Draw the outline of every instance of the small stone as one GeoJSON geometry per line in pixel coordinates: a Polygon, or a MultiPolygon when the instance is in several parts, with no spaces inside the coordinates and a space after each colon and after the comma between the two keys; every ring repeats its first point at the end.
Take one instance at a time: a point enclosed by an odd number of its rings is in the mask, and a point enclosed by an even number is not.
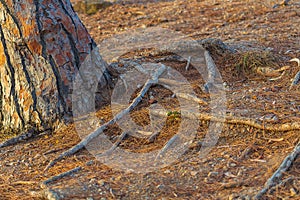
{"type": "Polygon", "coordinates": [[[168,174],[172,171],[168,170],[165,170],[164,173],[166,174],[168,174]]]}
{"type": "Polygon", "coordinates": [[[293,197],[297,195],[297,191],[293,188],[290,188],[290,193],[291,197],[293,197]]]}
{"type": "Polygon", "coordinates": [[[238,165],[235,163],[229,163],[229,165],[227,166],[232,167],[236,167],[238,165]]]}
{"type": "Polygon", "coordinates": [[[94,161],[92,160],[85,163],[87,164],[85,165],[90,166],[94,164],[94,161]]]}

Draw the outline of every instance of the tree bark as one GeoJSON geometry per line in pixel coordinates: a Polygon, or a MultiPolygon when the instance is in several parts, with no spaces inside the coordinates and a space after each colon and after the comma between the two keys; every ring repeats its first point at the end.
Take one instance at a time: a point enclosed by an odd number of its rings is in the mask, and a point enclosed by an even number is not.
{"type": "MultiPolygon", "coordinates": [[[[92,51],[97,46],[74,11],[69,0],[24,0],[20,1],[8,0],[0,0],[0,76],[1,80],[0,85],[0,130],[9,131],[20,131],[33,127],[41,130],[54,127],[57,122],[61,122],[64,116],[71,115],[72,107],[72,102],[71,98],[72,90],[72,82],[81,65],[85,59],[92,51]]],[[[106,94],[108,83],[110,83],[110,77],[106,70],[106,64],[98,53],[93,53],[93,56],[97,56],[98,61],[97,66],[104,75],[100,81],[101,94],[106,94]]]]}

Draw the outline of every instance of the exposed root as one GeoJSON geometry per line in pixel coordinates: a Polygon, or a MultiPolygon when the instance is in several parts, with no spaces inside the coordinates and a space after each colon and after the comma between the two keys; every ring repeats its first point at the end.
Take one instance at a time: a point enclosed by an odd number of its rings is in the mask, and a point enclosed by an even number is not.
{"type": "MultiPolygon", "coordinates": [[[[208,105],[208,103],[204,100],[199,98],[192,94],[187,94],[183,92],[177,91],[173,91],[177,97],[183,98],[184,99],[193,101],[198,103],[202,105],[208,105]]],[[[185,86],[185,84],[180,82],[163,78],[160,78],[159,81],[163,87],[167,89],[171,90],[173,89],[169,86],[171,85],[173,86],[177,86],[178,89],[183,90],[184,90],[185,86]]]]}
{"type": "Polygon", "coordinates": [[[268,180],[265,185],[265,186],[255,197],[255,199],[261,199],[261,197],[269,191],[269,189],[275,186],[279,183],[280,185],[280,180],[279,180],[286,171],[290,168],[293,163],[293,162],[300,153],[300,141],[295,147],[291,153],[285,158],[279,167],[275,172],[268,180]]]}
{"type": "Polygon", "coordinates": [[[41,183],[41,187],[43,188],[47,187],[45,186],[50,183],[58,180],[67,176],[69,176],[81,170],[83,168],[79,167],[77,167],[73,169],[68,171],[55,176],[53,176],[50,178],[46,180],[41,183]]]}
{"type": "Polygon", "coordinates": [[[180,136],[176,134],[176,135],[173,136],[164,146],[157,155],[155,159],[156,160],[157,160],[163,156],[167,150],[179,137],[180,136]]]}
{"type": "Polygon", "coordinates": [[[23,141],[25,141],[29,139],[35,137],[33,136],[40,134],[36,132],[32,129],[28,131],[27,131],[24,133],[15,137],[11,138],[7,140],[2,143],[0,143],[0,148],[1,148],[17,144],[23,141]]]}
{"type": "Polygon", "coordinates": [[[50,162],[44,170],[47,170],[53,166],[65,157],[73,155],[73,154],[82,149],[92,140],[101,134],[108,126],[113,124],[119,120],[125,115],[127,114],[137,106],[149,89],[149,88],[158,83],[158,79],[166,69],[166,66],[162,64],[158,64],[161,66],[151,75],[151,79],[148,79],[147,81],[139,93],[139,94],[132,102],[128,107],[120,112],[111,120],[101,126],[96,130],[83,139],[81,142],[69,149],[69,150],[65,151],[56,158],[50,162]]]}
{"type": "MultiPolygon", "coordinates": [[[[261,124],[257,122],[253,119],[247,118],[238,117],[230,116],[226,116],[226,121],[223,123],[234,124],[241,124],[250,126],[259,129],[267,131],[283,132],[288,131],[296,130],[300,130],[300,124],[296,122],[287,124],[281,124],[271,125],[261,124]]],[[[187,117],[193,119],[197,118],[198,119],[206,121],[223,122],[224,120],[222,116],[213,116],[209,114],[205,113],[196,113],[188,112],[184,114],[187,117]]],[[[164,110],[155,109],[157,110],[152,110],[152,113],[157,115],[164,116],[168,114],[163,111],[164,110]]]]}
{"type": "Polygon", "coordinates": [[[154,142],[154,141],[158,136],[160,133],[161,132],[156,131],[158,132],[155,132],[151,135],[150,136],[148,139],[148,142],[154,142]]]}
{"type": "Polygon", "coordinates": [[[104,153],[100,153],[103,154],[109,154],[113,152],[125,138],[128,134],[126,133],[128,132],[123,132],[118,138],[116,142],[113,144],[111,148],[104,153]]]}

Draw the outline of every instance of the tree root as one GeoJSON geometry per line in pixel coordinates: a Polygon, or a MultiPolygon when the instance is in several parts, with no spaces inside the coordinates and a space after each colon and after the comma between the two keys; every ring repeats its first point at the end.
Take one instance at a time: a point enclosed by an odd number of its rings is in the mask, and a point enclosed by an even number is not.
{"type": "MultiPolygon", "coordinates": [[[[290,124],[283,124],[269,125],[257,123],[254,119],[248,118],[230,116],[226,116],[226,121],[223,123],[232,124],[241,124],[250,126],[259,129],[267,131],[282,132],[290,131],[295,130],[300,130],[300,124],[295,122],[290,124]]],[[[196,118],[202,120],[207,121],[222,122],[224,121],[222,116],[213,116],[209,114],[203,113],[196,113],[188,112],[184,114],[187,118],[196,119],[196,118]]],[[[163,111],[164,110],[155,109],[157,110],[152,110],[152,113],[157,115],[164,116],[168,114],[163,111]]]]}
{"type": "Polygon", "coordinates": [[[122,118],[123,116],[127,114],[137,106],[149,89],[149,88],[158,83],[158,79],[161,74],[166,70],[166,66],[162,64],[158,64],[161,65],[160,68],[157,69],[155,73],[151,75],[151,79],[148,79],[147,81],[139,93],[139,94],[132,102],[128,107],[120,112],[111,120],[101,126],[96,130],[83,139],[81,142],[74,146],[70,149],[66,151],[61,154],[56,158],[50,162],[44,170],[46,171],[47,170],[53,166],[65,157],[72,155],[83,148],[92,140],[101,134],[108,126],[113,124],[122,118]]]}
{"type": "MultiPolygon", "coordinates": [[[[127,132],[123,132],[118,138],[116,142],[111,146],[111,148],[106,151],[105,154],[109,154],[113,152],[120,144],[125,138],[128,134],[127,132]]],[[[99,153],[102,154],[104,153],[99,153]]],[[[98,155],[100,154],[95,154],[98,155]]]]}
{"type": "Polygon", "coordinates": [[[285,158],[279,167],[275,172],[268,180],[265,185],[265,186],[255,197],[255,199],[261,199],[262,196],[268,192],[271,188],[275,187],[279,182],[280,185],[280,180],[279,180],[286,171],[290,168],[293,163],[293,162],[300,153],[300,141],[295,147],[291,153],[285,158]]]}
{"type": "Polygon", "coordinates": [[[53,176],[50,178],[46,180],[41,183],[41,187],[44,188],[50,183],[58,180],[67,176],[69,176],[81,170],[83,168],[81,167],[77,167],[75,168],[74,168],[66,172],[64,172],[58,175],[54,176],[53,176]]]}
{"type": "MultiPolygon", "coordinates": [[[[25,141],[36,136],[37,135],[41,134],[41,131],[40,133],[35,131],[32,129],[29,130],[24,133],[20,135],[18,135],[5,141],[2,143],[0,143],[0,148],[1,148],[17,144],[23,141],[25,141]]],[[[46,131],[48,131],[47,129],[46,131]]]]}
{"type": "MultiPolygon", "coordinates": [[[[160,67],[154,72],[144,85],[138,95],[127,108],[121,111],[112,119],[101,126],[93,132],[87,136],[80,142],[76,145],[61,154],[49,163],[44,170],[47,170],[52,167],[58,162],[64,158],[72,155],[78,151],[82,149],[92,140],[100,135],[109,126],[120,120],[123,116],[127,114],[131,111],[137,106],[149,89],[151,87],[158,83],[162,84],[165,88],[169,88],[169,85],[176,85],[183,86],[185,85],[171,80],[166,80],[162,78],[159,78],[164,72],[167,68],[163,64],[159,63],[160,67]]],[[[210,121],[232,124],[241,124],[250,126],[259,129],[266,131],[274,131],[281,132],[295,130],[300,130],[300,124],[295,122],[290,124],[268,125],[258,123],[256,120],[247,118],[241,118],[230,116],[226,116],[226,121],[224,122],[224,116],[217,116],[204,113],[194,113],[190,112],[185,114],[188,118],[204,120],[205,121],[210,121]]],[[[205,58],[209,69],[208,70],[210,74],[208,82],[214,83],[215,75],[215,66],[213,61],[207,50],[205,53],[205,58]]],[[[185,94],[179,91],[175,91],[175,94],[182,98],[197,102],[201,104],[207,105],[207,102],[195,96],[191,95],[185,94]]],[[[161,115],[165,116],[167,113],[163,110],[152,110],[153,114],[161,115]]],[[[168,147],[172,144],[173,140],[167,143],[160,153],[158,157],[164,153],[168,147]]],[[[142,73],[148,73],[143,69],[138,69],[142,73]]]]}
{"type": "MultiPolygon", "coordinates": [[[[159,78],[159,82],[163,87],[167,89],[172,90],[172,87],[171,89],[170,85],[175,86],[180,89],[184,91],[185,85],[186,84],[172,80],[167,79],[163,78],[159,78]]],[[[178,91],[174,91],[176,96],[184,99],[193,101],[198,103],[202,105],[208,105],[208,103],[204,100],[199,98],[192,94],[187,94],[183,92],[178,91]]]]}

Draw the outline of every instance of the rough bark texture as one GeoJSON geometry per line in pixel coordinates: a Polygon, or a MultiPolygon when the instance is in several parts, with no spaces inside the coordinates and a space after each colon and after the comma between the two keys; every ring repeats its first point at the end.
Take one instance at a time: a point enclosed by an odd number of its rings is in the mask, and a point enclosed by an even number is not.
{"type": "MultiPolygon", "coordinates": [[[[40,129],[51,128],[56,120],[60,121],[64,115],[71,113],[71,104],[72,82],[81,64],[96,46],[96,45],[74,11],[69,0],[25,0],[21,1],[7,0],[0,0],[0,76],[1,80],[0,85],[0,130],[23,130],[33,126],[40,129]]],[[[93,52],[93,56],[99,56],[100,62],[99,68],[104,72],[105,70],[105,64],[102,60],[99,54],[93,52]]],[[[109,76],[104,76],[100,86],[104,89],[109,80],[109,76]]]]}

